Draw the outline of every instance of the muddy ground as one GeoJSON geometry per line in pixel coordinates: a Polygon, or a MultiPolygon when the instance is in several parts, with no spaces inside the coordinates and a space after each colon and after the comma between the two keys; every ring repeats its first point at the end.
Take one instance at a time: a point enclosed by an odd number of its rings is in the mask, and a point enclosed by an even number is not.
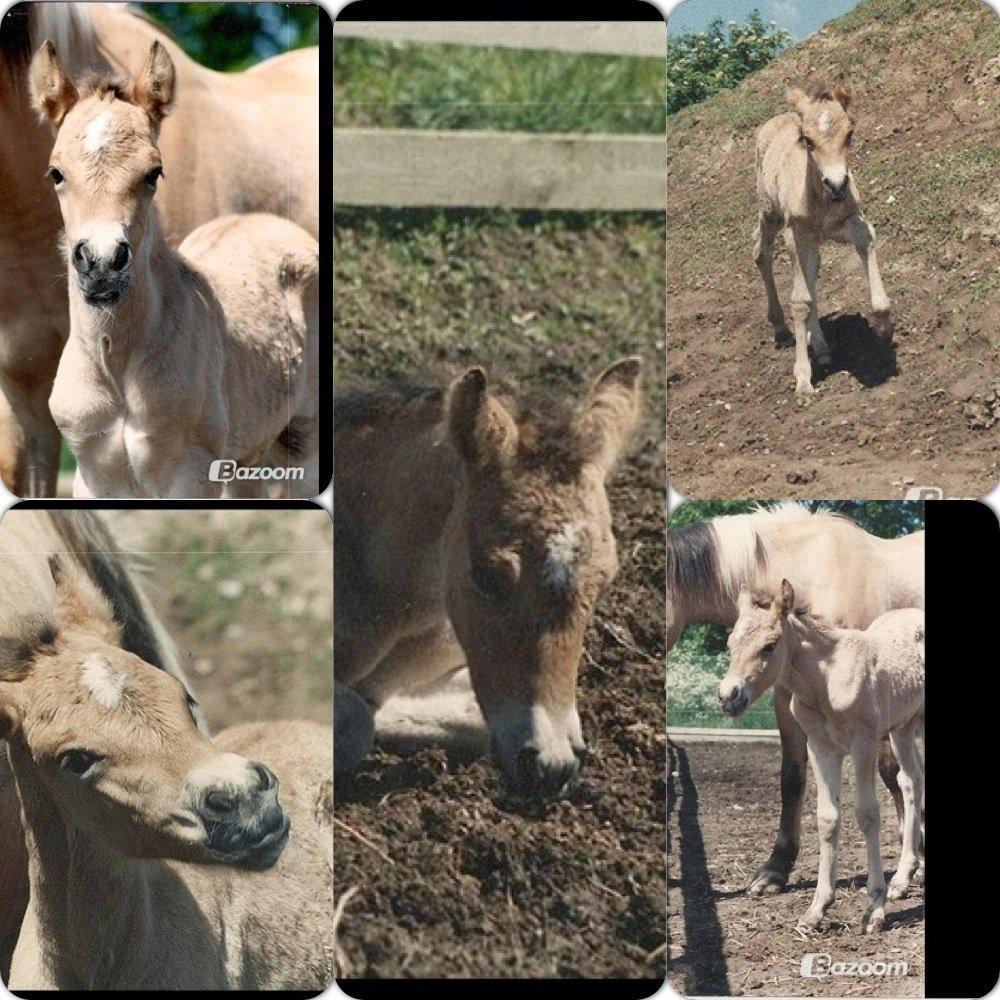
{"type": "MultiPolygon", "coordinates": [[[[910,485],[937,485],[950,496],[977,497],[989,492],[1000,474],[1000,273],[996,267],[1000,249],[1000,20],[977,0],[864,0],[855,11],[818,32],[738,87],[673,115],[668,134],[668,467],[672,485],[688,499],[799,497],[899,499],[910,485]],[[853,248],[825,244],[818,293],[821,323],[834,355],[830,368],[813,370],[817,393],[799,406],[794,393],[792,347],[775,347],[751,247],[757,212],[754,175],[754,137],[759,124],[784,109],[784,84],[834,77],[844,71],[856,90],[850,110],[857,120],[852,162],[865,214],[877,230],[882,274],[895,314],[895,342],[889,349],[875,343],[869,326],[870,303],[853,248]]],[[[775,277],[786,311],[791,292],[790,266],[780,238],[775,277]]]]}
{"type": "Polygon", "coordinates": [[[561,801],[527,808],[503,799],[495,768],[482,757],[476,709],[455,739],[403,739],[381,732],[374,754],[335,794],[335,876],[338,896],[353,890],[337,933],[347,977],[663,977],[665,960],[664,509],[662,425],[663,219],[427,212],[343,216],[336,227],[337,387],[375,383],[400,377],[442,379],[475,363],[512,389],[543,389],[579,400],[598,370],[624,355],[641,352],[649,359],[647,416],[609,488],[621,563],[620,575],[601,600],[587,638],[578,691],[580,713],[590,753],[579,786],[561,801]]]}
{"type": "MultiPolygon", "coordinates": [[[[685,742],[671,741],[668,787],[669,856],[669,977],[678,992],[687,995],[923,996],[924,935],[922,873],[908,898],[887,904],[885,929],[880,936],[862,937],[858,931],[866,900],[866,854],[862,835],[853,816],[853,780],[847,767],[845,774],[837,898],[818,932],[807,937],[794,930],[797,920],[809,906],[814,888],[818,855],[815,784],[810,777],[804,805],[802,847],[788,889],[780,895],[755,900],[742,892],[769,852],[778,826],[780,748],[775,744],[685,742]],[[907,974],[902,977],[804,978],[799,974],[804,953],[829,953],[834,961],[907,962],[907,974]]],[[[889,794],[878,784],[882,821],[881,847],[887,872],[893,871],[899,852],[895,814],[889,794]]]]}

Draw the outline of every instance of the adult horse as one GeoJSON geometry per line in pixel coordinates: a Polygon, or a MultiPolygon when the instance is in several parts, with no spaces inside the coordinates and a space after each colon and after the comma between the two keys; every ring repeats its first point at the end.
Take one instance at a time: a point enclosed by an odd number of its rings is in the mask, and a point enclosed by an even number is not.
{"type": "Polygon", "coordinates": [[[350,772],[366,753],[372,737],[372,714],[389,696],[418,692],[468,665],[474,692],[489,728],[493,756],[509,789],[524,796],[556,795],[576,775],[584,746],[576,702],[576,678],[586,630],[602,588],[614,577],[618,563],[605,484],[637,418],[641,359],[628,357],[604,371],[579,409],[557,400],[514,400],[489,390],[483,369],[472,368],[447,388],[340,396],[335,405],[335,678],[335,764],[338,772],[350,772]]]}
{"type": "MultiPolygon", "coordinates": [[[[0,653],[16,648],[26,628],[51,616],[56,591],[47,563],[48,554],[57,552],[89,578],[109,602],[121,631],[121,648],[183,680],[175,651],[146,599],[128,563],[102,522],[91,512],[15,510],[7,512],[0,528],[0,653]]],[[[5,979],[27,898],[27,865],[18,804],[6,751],[0,747],[0,977],[5,979]]]]}
{"type": "Polygon", "coordinates": [[[159,147],[171,167],[157,199],[167,239],[174,246],[195,227],[229,213],[266,212],[288,217],[315,236],[318,232],[318,49],[305,49],[278,56],[242,73],[220,74],[201,67],[144,17],[118,4],[21,3],[7,12],[0,27],[0,275],[0,478],[18,495],[54,496],[60,439],[47,405],[69,322],[64,264],[57,244],[62,221],[53,185],[45,173],[54,142],[50,126],[39,121],[30,101],[27,72],[31,56],[47,38],[52,39],[71,78],[91,70],[100,74],[139,70],[154,41],[161,41],[177,69],[178,100],[162,130],[159,147]]]}
{"type": "MultiPolygon", "coordinates": [[[[828,510],[811,511],[800,504],[788,503],[747,514],[720,517],[668,533],[667,559],[668,599],[668,649],[672,647],[688,622],[710,622],[732,627],[738,616],[737,600],[741,587],[777,592],[783,578],[794,579],[798,597],[825,619],[842,627],[865,628],[887,610],[924,606],[924,532],[917,532],[889,541],[864,532],[853,520],[828,510]]],[[[748,891],[756,895],[783,890],[798,853],[807,758],[806,735],[791,713],[789,688],[779,682],[774,687],[774,704],[781,742],[781,813],[778,833],[771,855],[758,871],[748,891]]],[[[897,764],[887,752],[879,759],[879,769],[892,793],[900,818],[904,803],[896,780],[897,764]]]]}

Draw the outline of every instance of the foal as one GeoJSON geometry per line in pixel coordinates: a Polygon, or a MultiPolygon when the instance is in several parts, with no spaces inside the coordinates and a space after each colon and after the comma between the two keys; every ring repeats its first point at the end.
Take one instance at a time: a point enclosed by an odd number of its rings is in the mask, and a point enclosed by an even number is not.
{"type": "Polygon", "coordinates": [[[904,808],[902,849],[898,867],[888,888],[888,899],[903,897],[919,864],[917,850],[921,838],[920,809],[923,793],[923,766],[915,738],[923,729],[925,664],[923,611],[911,608],[888,611],[863,630],[835,628],[795,607],[794,589],[783,579],[780,594],[772,598],[743,589],[739,597],[739,617],[729,639],[730,667],[719,688],[724,711],[736,717],[779,677],[792,692],[792,713],[807,735],[809,756],[818,789],[817,815],[820,841],[819,873],[813,902],[798,924],[805,929],[815,929],[834,898],[843,757],[849,753],[854,761],[856,814],[867,843],[869,902],[862,919],[862,933],[878,932],[884,924],[887,893],[879,839],[880,816],[875,784],[880,738],[887,733],[897,758],[904,808]]]}
{"type": "Polygon", "coordinates": [[[294,223],[272,215],[223,216],[193,231],[176,252],[167,245],[152,200],[164,172],[157,143],[159,130],[175,96],[175,68],[165,48],[156,41],[135,83],[111,79],[83,82],[78,89],[65,74],[51,42],[45,42],[32,60],[31,79],[35,107],[57,132],[48,170],[62,208],[69,279],[70,335],[60,361],[50,402],[51,413],[78,460],[73,496],[152,497],[217,497],[223,484],[209,477],[213,461],[230,460],[244,466],[291,465],[306,469],[299,493],[309,497],[317,492],[318,245],[312,237],[294,223]]]}
{"type": "Polygon", "coordinates": [[[331,975],[333,914],[328,821],[322,816],[330,781],[330,728],[304,722],[234,727],[211,742],[198,731],[185,690],[177,679],[121,648],[121,630],[106,599],[86,576],[53,555],[49,560],[56,588],[54,614],[0,641],[0,742],[6,741],[21,806],[29,865],[30,897],[10,970],[10,989],[324,989],[331,975]],[[265,756],[278,774],[255,760],[265,756]]]}
{"type": "Polygon", "coordinates": [[[524,405],[489,390],[483,369],[472,368],[448,387],[399,395],[341,396],[335,405],[335,677],[336,769],[351,772],[367,751],[372,735],[372,711],[394,694],[415,693],[467,665],[476,697],[488,725],[493,756],[510,791],[527,796],[557,795],[577,773],[585,746],[576,704],[576,680],[586,630],[600,594],[616,573],[618,560],[605,484],[639,414],[641,360],[628,357],[605,370],[579,409],[549,399],[524,405]]]}
{"type": "Polygon", "coordinates": [[[773,274],[774,242],[778,231],[784,228],[793,274],[791,307],[795,345],[794,372],[798,396],[814,392],[808,348],[822,366],[829,363],[831,355],[819,323],[816,290],[820,261],[820,245],[826,240],[854,244],[870,287],[874,331],[881,340],[891,341],[890,302],[884,290],[877,262],[874,230],[861,213],[857,189],[847,164],[855,123],[848,113],[850,93],[840,82],[831,90],[814,86],[808,94],[796,88],[789,88],[786,97],[794,110],[773,117],[759,129],[756,146],[756,183],[760,204],[759,219],[754,238],[754,260],[761,273],[767,298],[768,316],[779,342],[788,334],[773,274]]]}

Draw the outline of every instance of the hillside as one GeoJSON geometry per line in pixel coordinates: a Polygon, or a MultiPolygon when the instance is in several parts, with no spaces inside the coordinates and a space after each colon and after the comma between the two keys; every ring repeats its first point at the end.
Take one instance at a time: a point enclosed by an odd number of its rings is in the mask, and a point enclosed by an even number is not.
{"type": "MultiPolygon", "coordinates": [[[[978,0],[868,0],[739,85],[671,117],[668,126],[668,465],[673,486],[688,498],[849,497],[899,498],[909,485],[938,485],[953,497],[988,493],[1000,476],[1000,268],[1000,19],[978,0]],[[866,215],[877,229],[883,278],[894,307],[895,341],[891,351],[874,347],[867,325],[870,303],[853,248],[826,244],[818,287],[820,316],[835,356],[830,369],[813,371],[818,393],[801,407],[793,395],[792,349],[774,347],[751,245],[756,216],[752,146],[758,126],[784,108],[784,86],[843,73],[852,81],[857,128],[852,163],[866,215]]],[[[792,288],[787,257],[780,240],[775,280],[786,305],[792,288]]]]}

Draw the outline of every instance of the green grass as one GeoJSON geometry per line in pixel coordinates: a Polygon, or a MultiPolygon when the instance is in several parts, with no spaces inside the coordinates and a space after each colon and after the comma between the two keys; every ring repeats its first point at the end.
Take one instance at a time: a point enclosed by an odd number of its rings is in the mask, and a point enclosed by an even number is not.
{"type": "Polygon", "coordinates": [[[334,43],[335,119],[338,126],[438,129],[475,129],[552,132],[662,134],[665,128],[665,63],[663,59],[513,50],[455,45],[401,44],[342,38],[334,43]]]}

